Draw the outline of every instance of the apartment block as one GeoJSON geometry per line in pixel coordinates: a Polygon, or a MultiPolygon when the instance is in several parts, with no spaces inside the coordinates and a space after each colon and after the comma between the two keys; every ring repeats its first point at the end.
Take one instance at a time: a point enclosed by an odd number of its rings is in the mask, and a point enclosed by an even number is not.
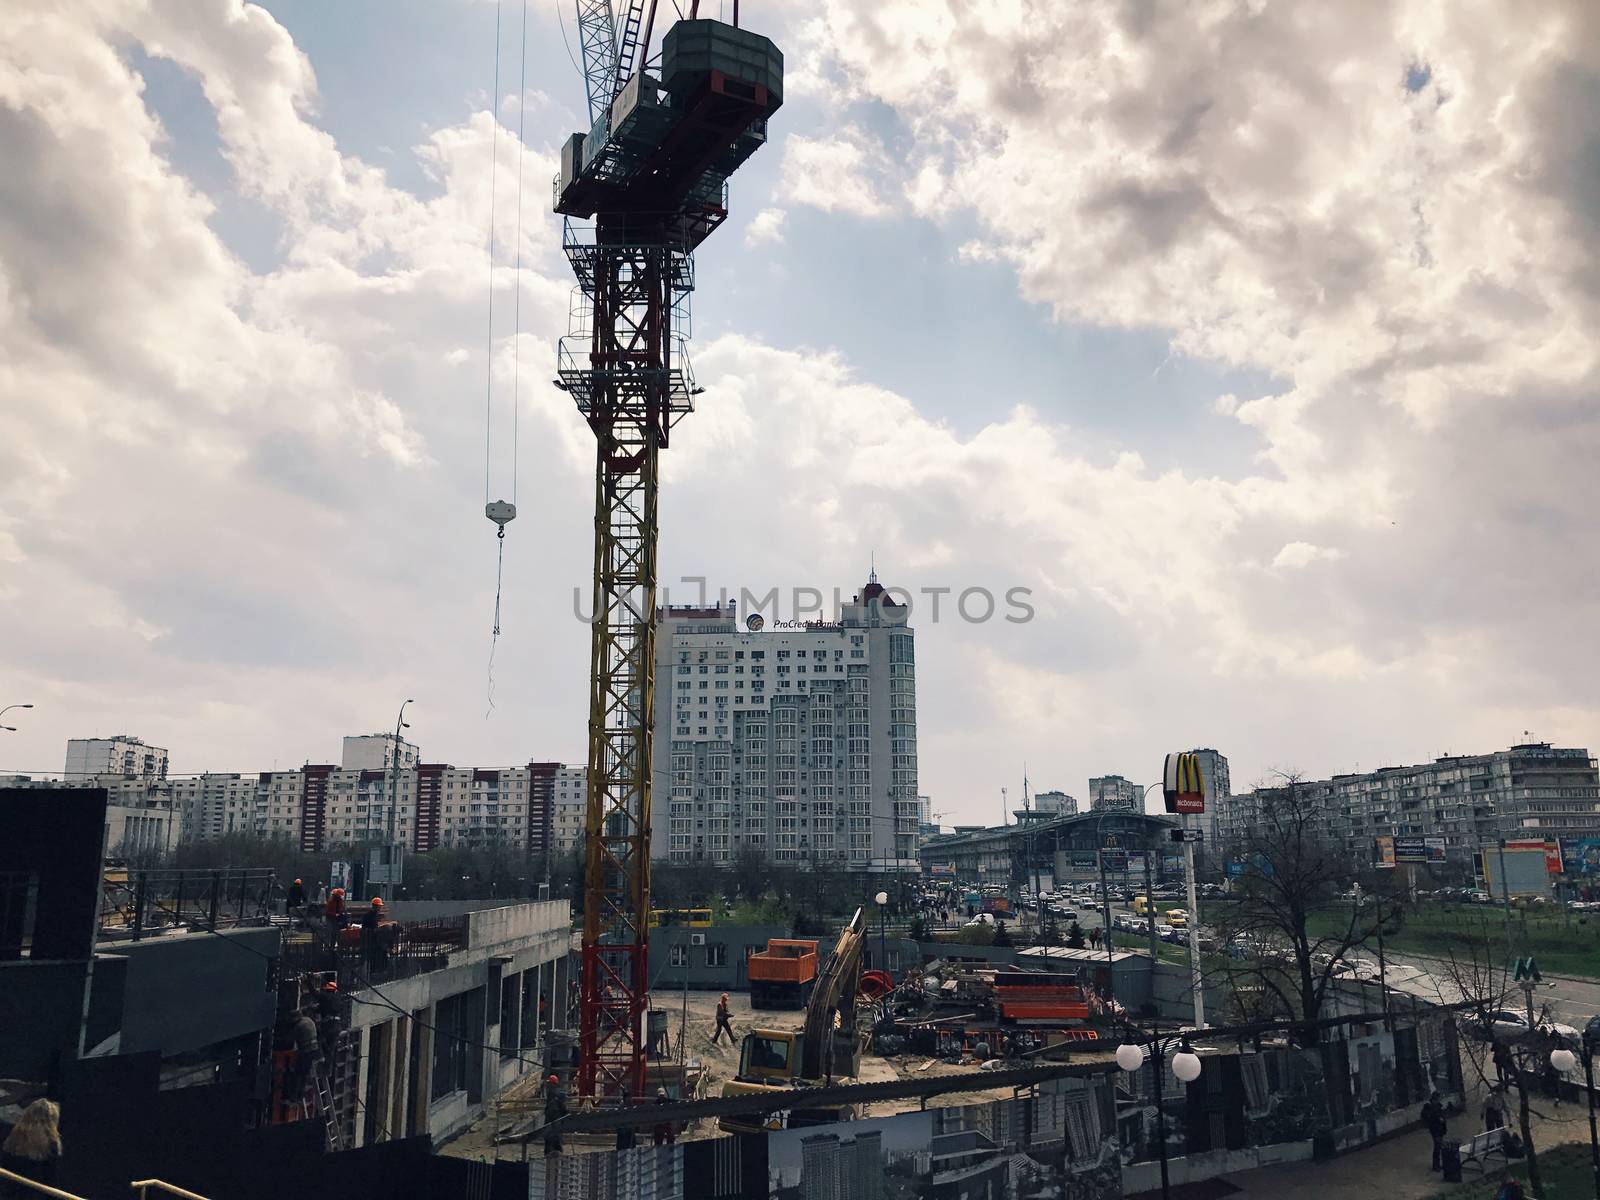
{"type": "Polygon", "coordinates": [[[64,775],[66,780],[80,782],[106,776],[152,780],[165,779],[168,769],[168,753],[166,749],[148,745],[138,738],[120,734],[105,738],[68,739],[64,775]]]}
{"type": "Polygon", "coordinates": [[[1119,775],[1108,775],[1100,777],[1091,777],[1088,782],[1090,805],[1090,811],[1121,810],[1142,811],[1142,787],[1119,775]]]}
{"type": "Polygon", "coordinates": [[[341,764],[343,769],[387,770],[397,765],[402,769],[416,766],[422,760],[418,746],[391,733],[380,733],[343,737],[341,764]]]}
{"type": "MultiPolygon", "coordinates": [[[[1550,743],[1528,743],[1481,755],[1442,757],[1430,763],[1393,767],[1296,784],[1320,808],[1330,835],[1344,841],[1358,861],[1371,861],[1375,838],[1388,836],[1442,838],[1448,860],[1464,867],[1478,850],[1496,845],[1499,839],[1546,839],[1600,836],[1600,777],[1595,760],[1586,749],[1553,747],[1550,743]]],[[[1282,801],[1285,788],[1269,788],[1224,798],[1217,818],[1223,844],[1240,844],[1269,804],[1282,801]]]]}
{"type": "Polygon", "coordinates": [[[915,651],[908,607],[896,603],[873,575],[833,622],[776,623],[771,629],[752,616],[741,630],[734,604],[660,609],[655,661],[655,736],[653,746],[652,854],[674,861],[726,864],[750,850],[771,861],[817,861],[864,870],[889,871],[916,866],[921,807],[917,787],[915,651]]]}

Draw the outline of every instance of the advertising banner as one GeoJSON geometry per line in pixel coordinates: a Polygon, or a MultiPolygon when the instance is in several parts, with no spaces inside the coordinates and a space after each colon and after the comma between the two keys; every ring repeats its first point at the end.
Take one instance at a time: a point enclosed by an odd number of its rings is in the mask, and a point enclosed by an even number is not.
{"type": "Polygon", "coordinates": [[[1554,840],[1548,840],[1545,845],[1546,869],[1548,874],[1555,875],[1561,874],[1563,870],[1563,865],[1559,842],[1554,840]]]}
{"type": "Polygon", "coordinates": [[[1569,876],[1579,876],[1592,877],[1600,876],[1600,838],[1567,838],[1560,841],[1564,872],[1569,876]]]}
{"type": "Polygon", "coordinates": [[[1392,838],[1393,854],[1393,861],[1397,863],[1425,863],[1428,859],[1425,841],[1422,837],[1414,836],[1392,838]]]}
{"type": "Polygon", "coordinates": [[[1393,868],[1396,864],[1396,855],[1395,838],[1386,836],[1375,838],[1376,846],[1376,855],[1375,866],[1381,868],[1393,868]]]}
{"type": "Polygon", "coordinates": [[[1101,852],[1101,860],[1106,871],[1118,873],[1125,872],[1128,868],[1128,855],[1125,850],[1115,849],[1109,849],[1101,852]]]}
{"type": "Polygon", "coordinates": [[[1424,839],[1427,853],[1426,860],[1429,864],[1443,864],[1447,861],[1446,840],[1442,837],[1429,837],[1424,839]]]}

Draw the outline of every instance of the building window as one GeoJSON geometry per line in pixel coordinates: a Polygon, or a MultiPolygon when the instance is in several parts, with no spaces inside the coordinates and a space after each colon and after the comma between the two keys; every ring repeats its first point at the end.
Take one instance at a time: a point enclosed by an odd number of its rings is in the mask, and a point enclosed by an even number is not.
{"type": "Polygon", "coordinates": [[[689,963],[689,951],[687,946],[682,944],[674,944],[669,949],[669,966],[676,967],[687,967],[689,963]]]}
{"type": "Polygon", "coordinates": [[[726,966],[726,944],[707,944],[706,951],[706,966],[711,967],[721,967],[726,966]]]}

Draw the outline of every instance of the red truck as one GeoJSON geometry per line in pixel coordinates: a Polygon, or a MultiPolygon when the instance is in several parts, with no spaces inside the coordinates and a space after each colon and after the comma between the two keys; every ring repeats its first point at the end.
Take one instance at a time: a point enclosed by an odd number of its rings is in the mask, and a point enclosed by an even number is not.
{"type": "Polygon", "coordinates": [[[766,950],[749,954],[747,961],[747,971],[752,1009],[777,1009],[800,1010],[806,1007],[817,977],[817,942],[813,940],[785,939],[769,939],[766,950]]]}

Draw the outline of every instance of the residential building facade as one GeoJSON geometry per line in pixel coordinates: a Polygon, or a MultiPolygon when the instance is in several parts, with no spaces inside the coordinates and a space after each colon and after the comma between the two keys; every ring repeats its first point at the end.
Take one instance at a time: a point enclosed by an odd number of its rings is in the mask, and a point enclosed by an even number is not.
{"type": "Polygon", "coordinates": [[[417,746],[391,733],[379,733],[343,737],[341,765],[344,769],[386,770],[396,765],[403,769],[416,766],[421,760],[420,750],[417,746]]]}
{"type": "Polygon", "coordinates": [[[80,782],[104,776],[150,780],[165,779],[168,769],[168,753],[166,749],[148,745],[138,738],[120,734],[105,738],[68,739],[64,772],[66,780],[80,782]]]}
{"type": "MultiPolygon", "coordinates": [[[[1588,749],[1555,747],[1548,743],[1528,743],[1482,755],[1442,757],[1431,763],[1394,767],[1295,784],[1321,808],[1331,835],[1344,841],[1358,861],[1370,861],[1378,837],[1441,838],[1448,861],[1464,867],[1482,849],[1494,847],[1500,838],[1556,840],[1562,838],[1600,837],[1600,773],[1588,749]]],[[[1243,844],[1251,824],[1260,818],[1265,806],[1283,798],[1284,788],[1269,788],[1226,797],[1217,816],[1223,846],[1243,844]]]]}
{"type": "Polygon", "coordinates": [[[1033,797],[1034,809],[1039,813],[1054,816],[1066,816],[1075,815],[1078,811],[1078,802],[1076,798],[1062,791],[1056,790],[1037,792],[1033,797]]]}
{"type": "Polygon", "coordinates": [[[1100,777],[1091,777],[1088,782],[1090,805],[1090,811],[1123,810],[1142,811],[1142,789],[1135,783],[1119,775],[1109,775],[1100,777]]]}
{"type": "Polygon", "coordinates": [[[916,868],[920,821],[917,776],[915,649],[908,608],[895,602],[874,577],[842,610],[838,622],[811,622],[768,629],[756,617],[739,626],[734,604],[660,609],[655,660],[655,734],[653,748],[652,854],[663,859],[724,865],[749,851],[771,861],[809,861],[871,871],[916,868]]]}

